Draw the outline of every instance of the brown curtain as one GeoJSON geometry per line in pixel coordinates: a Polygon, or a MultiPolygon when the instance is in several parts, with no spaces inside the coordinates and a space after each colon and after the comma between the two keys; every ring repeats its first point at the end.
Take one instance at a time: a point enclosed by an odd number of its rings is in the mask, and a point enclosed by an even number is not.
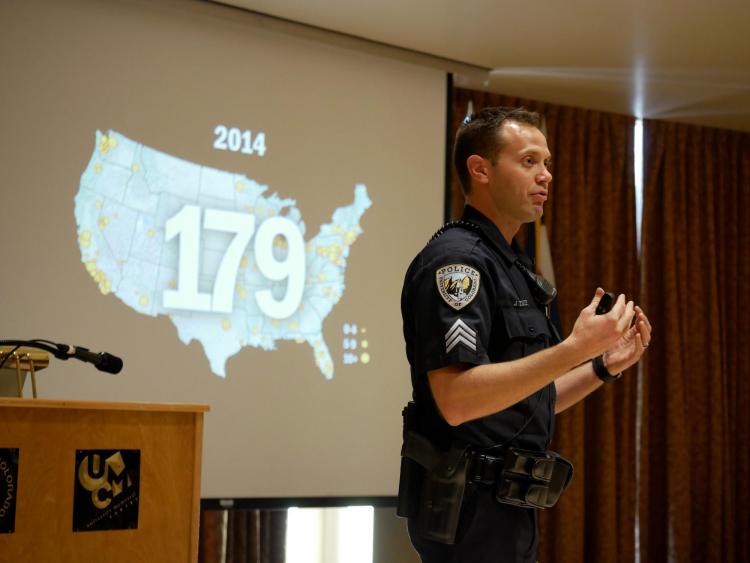
{"type": "Polygon", "coordinates": [[[286,529],[287,512],[284,508],[274,510],[233,510],[226,513],[222,511],[202,511],[201,518],[199,549],[199,563],[283,563],[285,559],[286,529]],[[226,515],[226,531],[224,528],[226,515]],[[226,554],[222,561],[222,553],[226,554]]]}
{"type": "MultiPolygon", "coordinates": [[[[552,158],[553,180],[544,218],[548,231],[559,297],[558,302],[563,334],[568,334],[580,310],[588,304],[597,285],[636,297],[638,263],[637,265],[633,165],[633,139],[634,119],[630,117],[519,99],[457,88],[452,110],[454,132],[465,116],[470,99],[475,111],[490,105],[522,106],[543,114],[552,158]]],[[[576,468],[574,482],[555,508],[541,513],[539,562],[545,563],[633,563],[635,555],[634,538],[636,486],[636,419],[637,375],[632,368],[621,381],[596,393],[558,417],[553,449],[570,459],[576,468]]],[[[459,216],[463,200],[455,174],[452,188],[453,216],[459,216]]]]}
{"type": "Polygon", "coordinates": [[[746,308],[750,291],[750,134],[656,121],[644,122],[645,171],[643,245],[644,300],[655,328],[654,345],[647,355],[644,372],[641,490],[641,550],[643,562],[750,562],[750,454],[750,317],[746,308]]]}
{"type": "Polygon", "coordinates": [[[201,563],[223,563],[222,558],[224,539],[223,529],[224,525],[224,517],[225,511],[213,510],[203,510],[200,515],[199,538],[199,554],[198,561],[201,563]]]}

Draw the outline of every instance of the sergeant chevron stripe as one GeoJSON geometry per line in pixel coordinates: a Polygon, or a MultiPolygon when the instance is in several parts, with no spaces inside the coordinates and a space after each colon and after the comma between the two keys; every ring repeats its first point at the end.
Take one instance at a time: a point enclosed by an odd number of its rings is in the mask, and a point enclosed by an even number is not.
{"type": "Polygon", "coordinates": [[[476,352],[476,332],[469,327],[466,323],[459,318],[456,321],[447,332],[445,336],[446,348],[446,353],[449,353],[453,348],[459,344],[463,344],[472,351],[476,352]]]}

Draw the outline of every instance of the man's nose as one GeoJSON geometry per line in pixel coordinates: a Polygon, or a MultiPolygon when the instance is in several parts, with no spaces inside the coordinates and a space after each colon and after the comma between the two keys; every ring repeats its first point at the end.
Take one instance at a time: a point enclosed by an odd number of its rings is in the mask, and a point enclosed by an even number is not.
{"type": "Polygon", "coordinates": [[[545,185],[545,187],[548,187],[552,180],[552,175],[550,171],[545,167],[544,167],[543,171],[538,175],[537,179],[538,183],[545,185]]]}

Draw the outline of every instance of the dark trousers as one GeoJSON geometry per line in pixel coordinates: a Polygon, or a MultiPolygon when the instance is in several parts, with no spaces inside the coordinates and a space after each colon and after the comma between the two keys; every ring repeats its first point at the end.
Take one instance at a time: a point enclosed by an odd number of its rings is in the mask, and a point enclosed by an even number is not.
{"type": "Polygon", "coordinates": [[[479,488],[464,500],[459,521],[455,544],[449,545],[425,539],[419,535],[414,526],[414,519],[409,519],[409,533],[411,541],[424,563],[536,563],[538,539],[536,510],[520,508],[496,502],[491,491],[485,488],[479,488]]]}

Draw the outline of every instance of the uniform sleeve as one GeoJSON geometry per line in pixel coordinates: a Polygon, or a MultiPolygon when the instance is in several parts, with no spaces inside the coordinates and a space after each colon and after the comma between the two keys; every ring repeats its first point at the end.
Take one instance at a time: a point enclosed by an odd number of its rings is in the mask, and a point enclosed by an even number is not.
{"type": "Polygon", "coordinates": [[[479,364],[491,363],[488,355],[494,299],[492,282],[477,262],[467,261],[465,255],[462,260],[442,260],[423,267],[414,281],[411,303],[415,330],[414,357],[417,372],[426,372],[456,363],[479,364]]]}

